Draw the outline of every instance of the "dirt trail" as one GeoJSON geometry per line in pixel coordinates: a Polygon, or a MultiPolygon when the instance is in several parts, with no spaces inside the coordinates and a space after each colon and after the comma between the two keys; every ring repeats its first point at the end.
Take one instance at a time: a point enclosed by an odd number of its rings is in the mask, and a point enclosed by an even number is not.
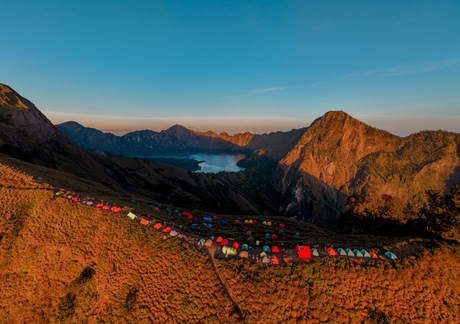
{"type": "Polygon", "coordinates": [[[232,296],[227,287],[224,281],[221,276],[219,271],[214,261],[214,258],[217,248],[214,244],[210,247],[206,247],[206,250],[209,255],[209,257],[214,268],[216,273],[217,273],[219,280],[223,287],[226,292],[232,301],[236,308],[239,313],[240,319],[243,323],[245,323],[245,319],[242,311],[238,304],[232,296]]]}

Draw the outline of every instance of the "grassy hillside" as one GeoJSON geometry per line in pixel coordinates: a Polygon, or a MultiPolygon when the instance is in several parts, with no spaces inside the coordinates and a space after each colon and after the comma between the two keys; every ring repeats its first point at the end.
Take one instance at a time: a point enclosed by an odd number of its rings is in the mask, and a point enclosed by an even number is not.
{"type": "MultiPolygon", "coordinates": [[[[327,322],[346,323],[452,323],[460,321],[460,287],[457,282],[460,275],[460,250],[458,246],[440,241],[425,241],[414,239],[397,239],[361,236],[340,236],[311,227],[300,229],[317,244],[376,244],[380,240],[386,240],[387,248],[400,249],[399,255],[408,255],[391,263],[385,260],[367,261],[335,257],[322,257],[311,263],[302,263],[291,266],[275,266],[266,268],[240,259],[215,260],[215,268],[206,253],[189,244],[173,238],[163,239],[163,235],[151,228],[145,228],[123,215],[106,212],[61,198],[55,198],[49,185],[35,182],[33,178],[0,164],[0,287],[0,316],[5,323],[59,323],[63,322],[110,323],[165,323],[237,323],[242,321],[237,308],[242,310],[245,323],[327,322]]],[[[289,221],[286,228],[295,227],[297,222],[289,221]]]]}

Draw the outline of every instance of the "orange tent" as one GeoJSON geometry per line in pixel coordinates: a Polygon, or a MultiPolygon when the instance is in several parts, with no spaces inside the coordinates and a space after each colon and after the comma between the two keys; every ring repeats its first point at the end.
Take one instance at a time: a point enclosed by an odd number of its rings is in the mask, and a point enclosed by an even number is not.
{"type": "Polygon", "coordinates": [[[102,209],[104,210],[108,210],[111,208],[108,206],[103,206],[102,209]]]}
{"type": "Polygon", "coordinates": [[[100,203],[95,206],[98,208],[100,208],[104,206],[102,203],[100,203]]]}
{"type": "Polygon", "coordinates": [[[279,253],[280,252],[278,247],[277,246],[273,246],[271,249],[271,252],[275,253],[279,253]]]}
{"type": "Polygon", "coordinates": [[[220,235],[216,240],[216,242],[222,242],[223,240],[223,239],[220,235]]]}
{"type": "Polygon", "coordinates": [[[235,242],[234,244],[233,242],[232,248],[238,249],[240,247],[239,243],[235,242]]]}
{"type": "Polygon", "coordinates": [[[110,208],[110,211],[114,212],[118,212],[119,210],[119,208],[115,206],[114,206],[110,208]]]}
{"type": "Polygon", "coordinates": [[[330,247],[331,248],[327,248],[326,251],[327,252],[329,256],[336,256],[337,254],[337,253],[334,249],[330,247]]]}
{"type": "Polygon", "coordinates": [[[171,228],[169,227],[167,227],[162,230],[164,231],[162,232],[167,233],[171,231],[171,228]]]}
{"type": "Polygon", "coordinates": [[[140,221],[140,225],[141,224],[145,226],[148,226],[150,223],[151,222],[147,220],[142,218],[140,221]]]}
{"type": "Polygon", "coordinates": [[[229,243],[230,242],[226,239],[222,241],[221,245],[224,246],[225,245],[226,247],[229,243]]]}
{"type": "Polygon", "coordinates": [[[272,255],[271,260],[272,260],[272,264],[277,265],[279,264],[279,262],[278,258],[274,255],[272,255]]]}
{"type": "Polygon", "coordinates": [[[162,223],[158,223],[154,225],[155,230],[156,229],[160,229],[162,225],[160,224],[162,223]]]}
{"type": "Polygon", "coordinates": [[[378,258],[377,254],[374,252],[369,252],[370,256],[373,258],[378,258]]]}

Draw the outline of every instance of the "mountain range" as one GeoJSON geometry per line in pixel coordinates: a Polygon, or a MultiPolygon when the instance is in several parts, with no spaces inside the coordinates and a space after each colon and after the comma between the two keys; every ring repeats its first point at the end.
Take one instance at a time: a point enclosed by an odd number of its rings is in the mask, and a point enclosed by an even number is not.
{"type": "Polygon", "coordinates": [[[403,201],[423,205],[426,190],[447,191],[453,183],[460,179],[460,134],[442,131],[425,131],[405,137],[400,137],[365,124],[342,111],[331,111],[314,121],[310,126],[285,132],[262,134],[240,133],[234,135],[196,132],[179,125],[160,132],[145,130],[117,136],[69,122],[55,126],[30,102],[6,85],[0,85],[0,152],[15,159],[64,172],[68,176],[95,183],[95,188],[102,186],[129,196],[137,195],[190,208],[218,212],[275,215],[282,215],[310,222],[331,229],[337,227],[337,218],[351,195],[379,193],[397,197],[403,201]],[[136,158],[103,156],[92,151],[107,152],[111,155],[141,156],[190,153],[195,152],[244,152],[247,157],[239,163],[247,169],[238,173],[201,174],[189,172],[181,168],[136,158]]]}

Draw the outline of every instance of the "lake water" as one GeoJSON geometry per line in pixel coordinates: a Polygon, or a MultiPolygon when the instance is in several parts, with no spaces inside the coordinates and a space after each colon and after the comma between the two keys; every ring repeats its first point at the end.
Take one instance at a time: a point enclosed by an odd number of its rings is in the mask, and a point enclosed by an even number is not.
{"type": "Polygon", "coordinates": [[[245,169],[235,164],[246,156],[242,154],[209,154],[198,153],[186,156],[189,158],[195,159],[199,161],[205,161],[200,164],[201,170],[195,172],[216,173],[223,171],[230,172],[237,172],[245,169]]]}

